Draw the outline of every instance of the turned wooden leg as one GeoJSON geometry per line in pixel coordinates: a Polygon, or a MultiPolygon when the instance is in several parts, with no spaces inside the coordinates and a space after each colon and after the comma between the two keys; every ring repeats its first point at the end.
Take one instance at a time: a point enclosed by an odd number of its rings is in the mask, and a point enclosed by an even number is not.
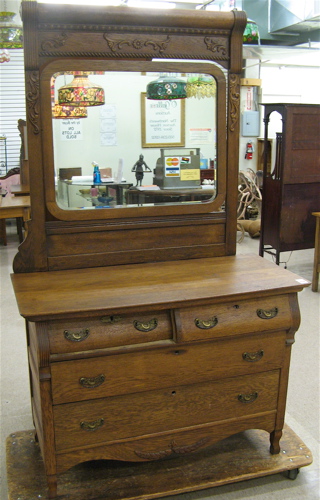
{"type": "Polygon", "coordinates": [[[279,442],[282,436],[282,430],[276,430],[270,433],[270,453],[273,454],[279,454],[280,452],[280,447],[279,442]]]}
{"type": "Polygon", "coordinates": [[[53,499],[57,497],[57,476],[55,475],[47,475],[48,493],[48,497],[49,499],[53,499]]]}

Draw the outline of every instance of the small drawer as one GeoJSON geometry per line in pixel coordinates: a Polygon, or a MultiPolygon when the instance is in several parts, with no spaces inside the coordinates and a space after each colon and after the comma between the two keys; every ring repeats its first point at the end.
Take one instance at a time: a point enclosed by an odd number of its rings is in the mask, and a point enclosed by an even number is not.
{"type": "Polygon", "coordinates": [[[250,416],[264,412],[275,412],[277,405],[279,377],[279,371],[275,370],[250,376],[234,377],[220,381],[180,386],[173,386],[169,388],[146,393],[112,397],[91,402],[73,403],[54,407],[55,436],[57,451],[64,451],[76,447],[100,445],[124,439],[137,438],[143,435],[153,435],[178,429],[190,428],[209,423],[250,416]]]}
{"type": "Polygon", "coordinates": [[[86,319],[61,320],[49,323],[48,331],[49,329],[50,352],[53,354],[75,352],[150,342],[173,339],[173,332],[170,314],[168,311],[158,311],[153,313],[139,313],[132,315],[108,315],[86,319]]]}
{"type": "Polygon", "coordinates": [[[122,353],[81,360],[57,362],[51,364],[52,388],[52,396],[54,404],[74,402],[140,392],[145,392],[171,386],[205,382],[211,380],[256,373],[260,371],[277,369],[282,366],[285,349],[285,332],[272,332],[267,334],[259,334],[225,340],[216,340],[209,344],[201,342],[197,344],[171,347],[164,347],[138,352],[122,353]]]}
{"type": "Polygon", "coordinates": [[[177,332],[177,341],[184,342],[209,339],[254,332],[259,332],[284,329],[282,330],[288,330],[292,325],[292,317],[288,295],[230,302],[222,304],[215,304],[197,307],[183,308],[179,310],[175,311],[175,316],[177,332]]]}

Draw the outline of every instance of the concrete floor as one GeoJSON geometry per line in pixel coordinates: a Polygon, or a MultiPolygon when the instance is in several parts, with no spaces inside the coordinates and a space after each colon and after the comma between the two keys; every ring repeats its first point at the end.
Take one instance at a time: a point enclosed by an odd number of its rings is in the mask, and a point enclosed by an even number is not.
{"type": "MultiPolygon", "coordinates": [[[[286,415],[286,422],[312,452],[314,460],[308,467],[302,468],[298,477],[294,481],[287,479],[280,474],[192,493],[171,497],[177,500],[203,500],[207,499],[224,500],[244,499],[249,500],[316,500],[320,498],[319,463],[319,324],[319,302],[320,292],[313,293],[310,286],[298,295],[301,311],[301,325],[296,335],[296,341],[293,347],[286,415]]],[[[19,316],[10,280],[13,259],[18,247],[18,238],[14,224],[7,226],[8,242],[7,248],[0,243],[1,285],[0,329],[1,335],[0,351],[1,357],[1,487],[0,500],[8,499],[6,480],[5,441],[9,433],[33,428],[30,405],[28,372],[24,320],[19,316]]],[[[311,281],[312,277],[313,249],[281,254],[281,261],[288,261],[287,269],[311,281]]],[[[243,241],[237,245],[237,252],[258,254],[259,240],[252,239],[247,234],[243,241]]],[[[272,260],[271,255],[266,255],[267,259],[272,260]]]]}

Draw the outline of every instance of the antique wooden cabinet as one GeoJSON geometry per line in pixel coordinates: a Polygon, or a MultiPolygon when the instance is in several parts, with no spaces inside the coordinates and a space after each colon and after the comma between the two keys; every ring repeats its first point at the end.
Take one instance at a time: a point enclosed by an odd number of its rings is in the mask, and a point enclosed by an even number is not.
{"type": "Polygon", "coordinates": [[[311,213],[320,209],[320,105],[278,103],[278,104],[264,104],[265,141],[268,140],[270,121],[274,112],[281,114],[282,128],[276,133],[276,152],[273,166],[269,165],[266,155],[264,159],[263,193],[261,223],[260,252],[261,257],[266,252],[276,255],[276,263],[279,264],[281,252],[305,249],[314,247],[315,231],[315,220],[311,213]]]}
{"type": "MultiPolygon", "coordinates": [[[[254,428],[270,432],[271,453],[277,455],[283,427],[291,347],[300,319],[296,293],[309,283],[257,256],[236,256],[236,222],[241,44],[246,18],[244,12],[212,13],[200,11],[171,11],[170,15],[126,8],[113,8],[60,6],[22,1],[22,14],[24,22],[28,141],[32,217],[28,225],[28,234],[15,258],[12,279],[21,316],[26,317],[33,417],[48,480],[49,498],[56,498],[58,475],[78,463],[98,459],[142,462],[195,452],[235,433],[254,428]],[[217,90],[214,108],[216,127],[217,182],[215,195],[205,201],[121,206],[96,210],[73,208],[67,210],[59,206],[54,182],[58,155],[52,115],[52,81],[60,74],[68,75],[76,72],[104,73],[111,78],[113,72],[140,73],[206,73],[214,78],[217,90]]],[[[187,480],[178,491],[192,491],[196,487],[187,480]]],[[[166,468],[163,464],[163,484],[166,480],[166,468]]],[[[141,496],[148,498],[148,486],[141,496]]]]}

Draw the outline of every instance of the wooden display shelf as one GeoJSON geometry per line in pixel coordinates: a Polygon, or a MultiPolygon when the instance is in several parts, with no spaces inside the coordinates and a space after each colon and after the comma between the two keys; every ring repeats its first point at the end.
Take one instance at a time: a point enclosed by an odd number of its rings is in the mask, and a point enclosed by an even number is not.
{"type": "MultiPolygon", "coordinates": [[[[281,445],[280,455],[270,455],[269,450],[269,433],[259,430],[250,430],[230,437],[202,451],[184,456],[154,462],[138,463],[107,461],[87,462],[76,466],[59,476],[58,496],[59,500],[119,500],[148,499],[199,490],[288,471],[291,478],[295,477],[297,469],[312,464],[312,455],[310,451],[295,433],[285,424],[281,445]]],[[[39,497],[46,498],[47,486],[43,464],[38,446],[34,439],[34,432],[30,430],[11,434],[7,439],[6,449],[7,457],[8,500],[15,500],[19,497],[25,500],[32,500],[39,497]]]]}

